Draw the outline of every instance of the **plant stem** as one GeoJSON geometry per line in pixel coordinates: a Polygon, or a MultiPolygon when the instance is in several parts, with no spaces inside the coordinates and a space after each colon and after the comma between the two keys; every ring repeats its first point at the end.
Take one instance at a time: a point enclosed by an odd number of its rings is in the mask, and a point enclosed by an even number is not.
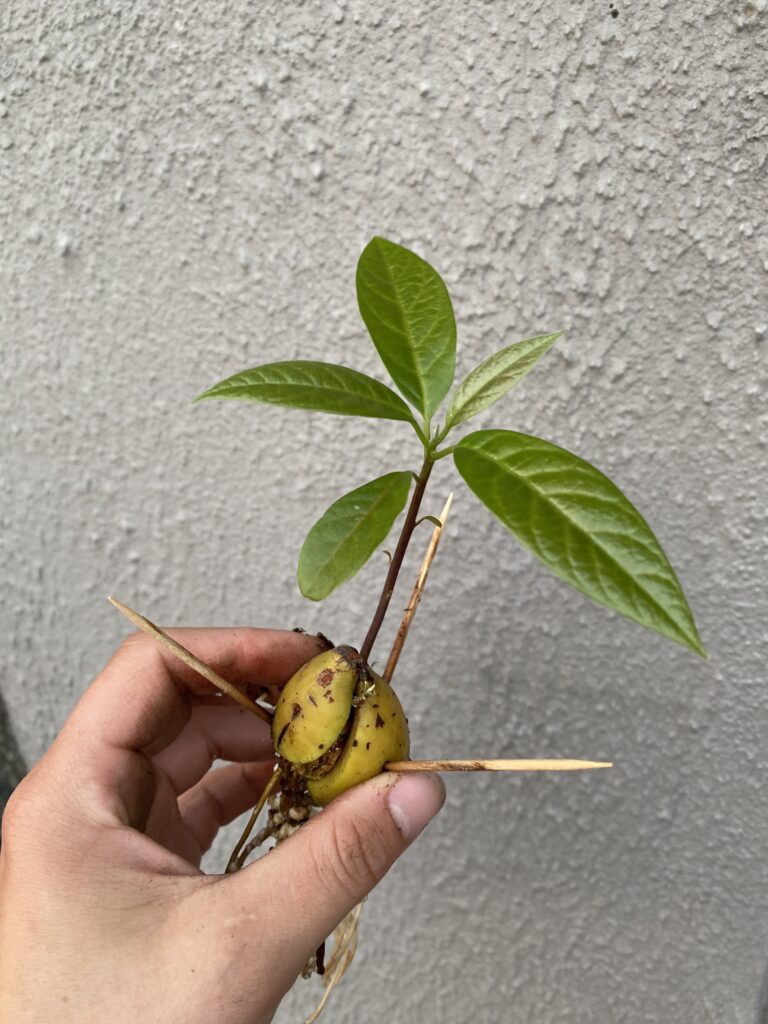
{"type": "Polygon", "coordinates": [[[432,450],[425,446],[424,460],[415,487],[397,545],[395,549],[378,603],[372,621],[360,650],[360,659],[367,664],[373,646],[383,622],[392,596],[408,545],[416,525],[420,506],[434,462],[432,450]]]}
{"type": "Polygon", "coordinates": [[[424,430],[417,424],[414,419],[411,424],[423,446],[426,448],[429,446],[429,441],[428,426],[427,429],[427,433],[425,434],[424,430]]]}

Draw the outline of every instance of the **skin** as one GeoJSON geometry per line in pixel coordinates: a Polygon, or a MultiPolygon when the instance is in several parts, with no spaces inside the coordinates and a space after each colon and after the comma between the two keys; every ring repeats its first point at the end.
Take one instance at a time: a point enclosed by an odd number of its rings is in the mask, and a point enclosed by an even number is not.
{"type": "MultiPolygon", "coordinates": [[[[207,683],[145,636],[130,636],[84,695],[51,748],[15,791],[4,814],[0,863],[0,1019],[22,1024],[87,1024],[184,1021],[188,1024],[261,1024],[267,1022],[313,952],[350,909],[368,893],[441,806],[445,794],[438,778],[427,775],[382,775],[347,792],[267,856],[233,876],[204,875],[198,864],[220,827],[253,805],[272,771],[272,746],[268,727],[228,699],[216,696],[207,683]],[[210,770],[217,757],[234,763],[210,770]]],[[[281,685],[320,648],[315,638],[290,632],[251,629],[204,629],[168,631],[227,679],[246,690],[281,685]]]]}

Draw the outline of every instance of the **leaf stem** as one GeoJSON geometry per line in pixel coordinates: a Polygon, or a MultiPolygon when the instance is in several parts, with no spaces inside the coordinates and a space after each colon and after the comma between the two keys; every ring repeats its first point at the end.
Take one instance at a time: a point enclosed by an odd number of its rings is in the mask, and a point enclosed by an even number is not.
{"type": "Polygon", "coordinates": [[[426,435],[424,431],[417,423],[414,418],[410,422],[418,437],[425,449],[429,448],[429,437],[427,432],[426,435]]]}
{"type": "Polygon", "coordinates": [[[360,659],[367,664],[373,646],[383,623],[398,577],[408,545],[416,525],[420,506],[434,462],[434,453],[429,445],[425,445],[424,461],[418,476],[398,542],[391,560],[386,578],[373,618],[360,650],[360,659]]]}

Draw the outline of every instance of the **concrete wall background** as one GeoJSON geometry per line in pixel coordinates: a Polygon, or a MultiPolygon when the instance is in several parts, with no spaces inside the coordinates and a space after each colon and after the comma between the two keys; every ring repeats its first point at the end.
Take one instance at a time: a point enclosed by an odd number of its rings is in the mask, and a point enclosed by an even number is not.
{"type": "MultiPolygon", "coordinates": [[[[446,276],[458,312],[461,373],[503,343],[566,325],[569,335],[512,397],[477,421],[536,432],[585,456],[614,478],[646,514],[679,571],[711,657],[707,663],[600,609],[548,576],[460,486],[449,532],[399,672],[417,756],[546,755],[614,757],[617,768],[598,777],[450,779],[447,809],[368,902],[360,954],[327,1019],[548,1024],[760,1022],[768,949],[767,681],[766,676],[768,241],[766,234],[766,2],[441,4],[296,3],[9,0],[0,12],[0,296],[3,424],[0,558],[3,689],[22,752],[30,763],[44,751],[81,691],[127,630],[103,598],[113,592],[163,624],[302,624],[353,644],[363,637],[383,568],[381,558],[319,608],[302,601],[294,583],[295,560],[306,529],[340,492],[417,457],[406,428],[221,403],[190,408],[190,398],[221,377],[259,362],[302,355],[344,362],[380,374],[354,305],[354,262],[374,232],[413,246],[446,276]]],[[[304,983],[280,1010],[279,1022],[301,1020],[319,992],[304,983]]],[[[432,490],[435,513],[456,478],[445,460],[432,490]]]]}

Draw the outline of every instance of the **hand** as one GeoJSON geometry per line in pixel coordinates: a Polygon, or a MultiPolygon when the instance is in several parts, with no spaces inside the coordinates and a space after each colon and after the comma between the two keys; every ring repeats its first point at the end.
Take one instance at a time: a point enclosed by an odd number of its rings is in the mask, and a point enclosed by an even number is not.
{"type": "MultiPolygon", "coordinates": [[[[348,792],[266,856],[237,874],[213,877],[199,871],[200,858],[220,828],[255,803],[273,768],[269,728],[229,699],[214,695],[212,687],[147,637],[130,636],[82,698],[51,748],[15,791],[5,811],[0,859],[0,1019],[17,1024],[109,1024],[183,1021],[188,1024],[260,1024],[271,1019],[281,999],[323,939],[372,888],[441,806],[445,792],[437,776],[384,774],[348,792]],[[209,771],[216,757],[235,763],[209,771]]],[[[235,685],[279,685],[318,651],[318,639],[294,633],[252,629],[173,630],[172,635],[235,685]]]]}

